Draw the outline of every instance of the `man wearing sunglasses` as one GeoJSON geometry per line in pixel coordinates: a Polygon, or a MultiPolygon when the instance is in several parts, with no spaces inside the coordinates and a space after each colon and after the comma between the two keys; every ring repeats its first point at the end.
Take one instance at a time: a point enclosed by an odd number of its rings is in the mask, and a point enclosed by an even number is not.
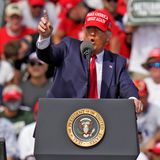
{"type": "Polygon", "coordinates": [[[33,109],[34,105],[38,98],[42,98],[45,97],[47,91],[50,87],[51,83],[49,79],[47,79],[46,74],[46,73],[48,69],[48,64],[45,63],[37,58],[37,56],[35,52],[33,52],[29,57],[29,59],[27,65],[27,70],[29,74],[29,78],[25,81],[21,83],[21,87],[23,91],[24,95],[23,96],[23,104],[30,107],[33,112],[33,109]],[[29,93],[29,97],[28,95],[29,93]]]}
{"type": "Polygon", "coordinates": [[[160,48],[155,48],[151,50],[147,59],[145,63],[141,65],[149,72],[150,77],[149,75],[149,77],[145,79],[146,84],[147,83],[149,94],[149,102],[160,107],[160,91],[159,93],[160,89],[160,48]]]}

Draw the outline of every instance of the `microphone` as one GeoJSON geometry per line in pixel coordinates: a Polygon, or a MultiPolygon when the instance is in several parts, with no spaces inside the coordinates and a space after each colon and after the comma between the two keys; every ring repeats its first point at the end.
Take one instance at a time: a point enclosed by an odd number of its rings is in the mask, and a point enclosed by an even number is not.
{"type": "Polygon", "coordinates": [[[87,92],[85,96],[87,98],[89,93],[90,81],[90,59],[94,49],[93,50],[93,46],[91,42],[89,41],[83,41],[80,46],[80,49],[81,53],[87,61],[87,73],[88,71],[87,78],[88,81],[87,86],[87,92]]]}
{"type": "Polygon", "coordinates": [[[81,53],[83,54],[86,59],[90,60],[90,58],[92,54],[93,50],[93,46],[91,42],[89,41],[83,41],[80,46],[81,53]]]}

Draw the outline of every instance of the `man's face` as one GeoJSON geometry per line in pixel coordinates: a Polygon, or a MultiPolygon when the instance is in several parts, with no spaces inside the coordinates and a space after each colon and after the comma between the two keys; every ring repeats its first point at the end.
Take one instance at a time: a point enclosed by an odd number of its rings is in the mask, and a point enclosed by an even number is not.
{"type": "Polygon", "coordinates": [[[34,6],[30,6],[31,12],[33,17],[35,18],[39,18],[41,15],[43,10],[43,6],[35,5],[34,6]]]}
{"type": "Polygon", "coordinates": [[[44,63],[44,64],[41,63],[35,60],[30,60],[28,64],[28,72],[30,73],[31,77],[35,78],[39,78],[45,76],[45,74],[48,68],[48,65],[44,63]]]}
{"type": "Polygon", "coordinates": [[[90,41],[92,44],[94,48],[94,54],[98,54],[99,53],[104,49],[106,44],[109,40],[109,38],[106,33],[107,32],[104,32],[98,28],[96,27],[86,27],[88,28],[84,28],[84,40],[86,41],[90,41]]]}
{"type": "Polygon", "coordinates": [[[79,22],[83,22],[88,11],[82,4],[79,4],[73,8],[69,11],[69,19],[70,17],[73,21],[81,23],[79,22]]]}
{"type": "Polygon", "coordinates": [[[9,27],[13,32],[19,30],[20,30],[20,29],[22,26],[22,17],[18,15],[10,15],[12,16],[7,16],[6,19],[7,24],[9,27]]]}
{"type": "Polygon", "coordinates": [[[103,0],[103,2],[105,9],[106,9],[112,14],[114,14],[117,10],[117,6],[118,0],[103,0]]]}

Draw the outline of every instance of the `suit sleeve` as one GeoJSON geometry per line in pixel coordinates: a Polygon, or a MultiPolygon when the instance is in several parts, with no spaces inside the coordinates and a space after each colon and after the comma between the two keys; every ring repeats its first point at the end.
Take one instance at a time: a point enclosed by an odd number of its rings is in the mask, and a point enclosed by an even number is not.
{"type": "Polygon", "coordinates": [[[120,98],[125,98],[134,97],[139,98],[138,93],[138,91],[131,79],[126,68],[126,60],[124,58],[120,58],[120,61],[118,62],[121,66],[119,70],[119,92],[120,98]]]}
{"type": "Polygon", "coordinates": [[[47,48],[43,49],[42,50],[37,48],[37,50],[36,50],[38,58],[45,62],[46,63],[51,64],[55,66],[59,66],[63,61],[65,57],[67,54],[67,45],[66,43],[67,39],[63,39],[60,43],[56,45],[52,44],[51,43],[53,42],[50,42],[50,44],[47,48]]]}

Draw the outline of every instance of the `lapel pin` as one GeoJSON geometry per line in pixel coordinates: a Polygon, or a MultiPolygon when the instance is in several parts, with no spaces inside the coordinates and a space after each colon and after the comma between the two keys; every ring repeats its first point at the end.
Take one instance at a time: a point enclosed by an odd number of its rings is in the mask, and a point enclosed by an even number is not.
{"type": "Polygon", "coordinates": [[[108,65],[110,66],[108,67],[112,69],[112,65],[108,65]]]}

